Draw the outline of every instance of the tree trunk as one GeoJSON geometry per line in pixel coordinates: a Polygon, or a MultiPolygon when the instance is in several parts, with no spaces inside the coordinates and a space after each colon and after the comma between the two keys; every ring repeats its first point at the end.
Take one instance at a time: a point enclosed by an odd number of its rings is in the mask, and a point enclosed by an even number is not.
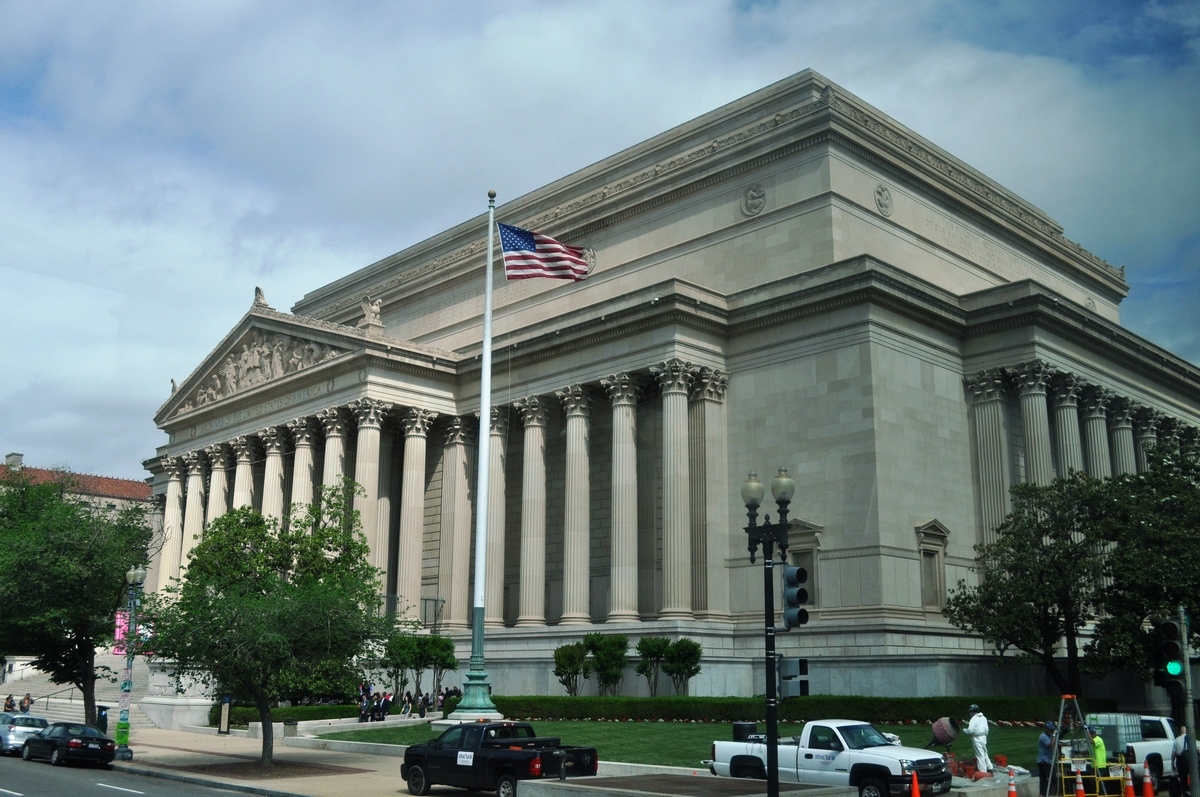
{"type": "Polygon", "coordinates": [[[262,768],[273,768],[273,728],[270,702],[265,693],[255,688],[253,695],[259,712],[262,725],[262,754],[260,764],[262,768]]]}
{"type": "Polygon", "coordinates": [[[90,638],[80,638],[76,643],[75,655],[79,664],[80,683],[78,685],[84,700],[85,718],[85,724],[94,726],[96,722],[95,679],[95,650],[90,638]]]}
{"type": "Polygon", "coordinates": [[[1075,627],[1068,623],[1065,636],[1066,644],[1069,693],[1080,697],[1081,686],[1079,664],[1079,657],[1076,632],[1075,627]]]}

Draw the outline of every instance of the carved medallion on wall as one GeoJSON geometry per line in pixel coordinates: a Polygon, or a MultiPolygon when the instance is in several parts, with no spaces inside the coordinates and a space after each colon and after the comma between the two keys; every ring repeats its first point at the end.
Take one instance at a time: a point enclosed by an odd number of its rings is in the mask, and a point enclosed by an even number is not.
{"type": "Polygon", "coordinates": [[[741,210],[744,215],[748,217],[752,217],[758,214],[765,208],[766,202],[766,189],[761,183],[755,183],[745,189],[742,199],[741,206],[741,210]]]}
{"type": "Polygon", "coordinates": [[[892,197],[889,189],[884,184],[878,184],[875,190],[874,196],[877,209],[884,216],[889,218],[892,213],[892,197]]]}

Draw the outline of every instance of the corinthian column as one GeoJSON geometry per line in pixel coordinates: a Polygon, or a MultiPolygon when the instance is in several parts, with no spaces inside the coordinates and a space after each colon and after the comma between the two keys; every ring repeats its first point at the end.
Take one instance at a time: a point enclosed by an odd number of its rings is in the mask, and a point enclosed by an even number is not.
{"type": "Polygon", "coordinates": [[[397,586],[398,604],[397,613],[413,618],[421,618],[421,590],[427,437],[429,428],[437,413],[412,407],[401,419],[404,436],[403,471],[402,475],[397,586]]]}
{"type": "Polygon", "coordinates": [[[205,493],[204,467],[206,463],[203,454],[199,451],[192,451],[184,454],[182,458],[188,474],[181,554],[181,566],[186,569],[188,562],[188,556],[204,529],[205,493]]]}
{"type": "Polygon", "coordinates": [[[1084,403],[1084,419],[1087,447],[1087,471],[1090,476],[1099,479],[1109,478],[1112,474],[1112,461],[1109,444],[1107,415],[1111,396],[1106,390],[1097,386],[1088,386],[1083,393],[1084,403]]]}
{"type": "Polygon", "coordinates": [[[601,383],[612,401],[612,512],[610,550],[610,572],[608,622],[638,621],[638,538],[636,415],[638,386],[626,371],[608,376],[601,383]]]}
{"type": "Polygon", "coordinates": [[[1142,407],[1135,414],[1135,451],[1137,468],[1138,472],[1145,472],[1148,468],[1148,451],[1158,443],[1158,428],[1162,420],[1161,414],[1151,408],[1142,407]]]}
{"type": "Polygon", "coordinates": [[[161,559],[158,584],[158,589],[161,590],[168,586],[172,578],[179,578],[182,559],[183,527],[183,516],[181,504],[183,495],[182,477],[183,473],[183,463],[179,458],[165,457],[161,461],[163,470],[168,478],[163,519],[164,543],[161,559]]]}
{"type": "Polygon", "coordinates": [[[447,598],[443,616],[448,629],[465,629],[469,627],[469,584],[471,544],[471,506],[469,493],[471,451],[475,427],[463,418],[457,416],[450,419],[447,429],[444,449],[441,535],[439,577],[439,593],[447,598]]]}
{"type": "Polygon", "coordinates": [[[663,604],[659,619],[692,619],[692,584],[690,486],[688,443],[688,394],[694,377],[691,365],[674,357],[650,368],[660,387],[663,399],[663,604]]]}
{"type": "Polygon", "coordinates": [[[487,539],[485,581],[485,627],[504,627],[504,610],[503,591],[505,543],[505,519],[506,513],[505,490],[506,447],[508,428],[508,408],[492,406],[489,426],[490,442],[489,449],[487,539]]]}
{"type": "Polygon", "coordinates": [[[254,452],[254,442],[251,436],[239,436],[231,439],[230,444],[235,453],[236,461],[233,504],[234,508],[253,507],[253,483],[252,460],[254,452]]]}
{"type": "Polygon", "coordinates": [[[280,427],[267,427],[256,433],[263,445],[266,459],[264,475],[261,514],[282,523],[284,512],[284,481],[283,454],[286,438],[280,427]]]}
{"type": "Polygon", "coordinates": [[[287,422],[286,426],[293,438],[295,449],[293,463],[292,492],[290,502],[296,512],[303,513],[312,502],[314,494],[314,482],[315,472],[313,450],[315,431],[308,417],[301,417],[287,422]]]}
{"type": "Polygon", "coordinates": [[[590,605],[590,498],[589,431],[591,401],[582,384],[576,383],[555,392],[562,403],[566,414],[566,471],[565,476],[563,610],[560,624],[587,624],[591,622],[590,605]]]}
{"type": "Polygon", "coordinates": [[[1136,473],[1136,462],[1133,435],[1133,416],[1137,407],[1127,399],[1118,397],[1110,403],[1111,429],[1111,442],[1115,475],[1119,475],[1136,473]]]}
{"type": "Polygon", "coordinates": [[[346,422],[340,408],[334,407],[319,411],[316,416],[325,433],[325,443],[324,462],[322,487],[340,487],[345,476],[345,444],[346,422]]]}
{"type": "Polygon", "coordinates": [[[1042,361],[1035,361],[1019,364],[1011,373],[1019,395],[1026,456],[1026,481],[1037,485],[1049,485],[1055,475],[1052,461],[1047,406],[1047,385],[1056,372],[1042,361]]]}
{"type": "Polygon", "coordinates": [[[966,384],[974,399],[975,436],[977,445],[980,492],[981,524],[981,543],[990,544],[996,540],[995,529],[1002,523],[1010,508],[1010,472],[1008,442],[1004,421],[1004,399],[1005,379],[1001,369],[993,369],[968,378],[966,384]]]}
{"type": "Polygon", "coordinates": [[[724,561],[728,546],[727,424],[724,400],[728,376],[719,370],[703,367],[696,372],[689,412],[691,464],[691,506],[698,508],[692,515],[692,535],[693,569],[692,602],[698,616],[703,619],[729,619],[729,580],[724,561]]]}
{"type": "Polygon", "coordinates": [[[230,453],[224,444],[216,444],[203,449],[209,461],[210,473],[206,522],[210,524],[228,511],[228,472],[231,462],[230,453]]]}
{"type": "Polygon", "coordinates": [[[357,420],[357,446],[355,466],[355,480],[363,487],[363,492],[354,496],[354,507],[359,513],[363,531],[369,543],[370,551],[369,563],[374,567],[386,572],[387,564],[387,540],[385,535],[381,540],[378,525],[378,506],[380,491],[379,469],[381,428],[384,416],[393,405],[375,399],[360,398],[349,405],[357,420]]]}
{"type": "Polygon", "coordinates": [[[517,626],[545,626],[546,475],[545,470],[545,439],[546,409],[539,397],[533,396],[517,400],[513,406],[521,413],[524,424],[524,452],[522,494],[520,565],[520,594],[517,626]]]}
{"type": "Polygon", "coordinates": [[[1058,466],[1058,473],[1065,478],[1072,470],[1082,472],[1084,468],[1082,448],[1080,436],[1080,424],[1078,402],[1083,382],[1074,375],[1061,373],[1052,381],[1055,418],[1058,466]]]}

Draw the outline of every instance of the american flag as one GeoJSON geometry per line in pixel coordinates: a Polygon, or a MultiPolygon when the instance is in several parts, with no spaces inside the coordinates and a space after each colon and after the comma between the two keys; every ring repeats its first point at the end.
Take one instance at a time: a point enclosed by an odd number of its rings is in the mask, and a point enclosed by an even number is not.
{"type": "Polygon", "coordinates": [[[539,233],[504,224],[498,224],[504,260],[506,278],[510,280],[541,277],[582,280],[587,276],[588,268],[583,249],[566,245],[539,233]]]}

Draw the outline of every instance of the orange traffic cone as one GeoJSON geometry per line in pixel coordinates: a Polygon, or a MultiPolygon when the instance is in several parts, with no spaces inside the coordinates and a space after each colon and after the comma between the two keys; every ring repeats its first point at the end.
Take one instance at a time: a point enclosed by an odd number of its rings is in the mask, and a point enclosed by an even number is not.
{"type": "Polygon", "coordinates": [[[1076,772],[1075,797],[1086,797],[1086,795],[1082,779],[1081,770],[1077,769],[1076,772]]]}
{"type": "Polygon", "coordinates": [[[911,786],[911,792],[910,790],[911,797],[920,797],[920,790],[918,778],[916,771],[912,771],[911,786]]]}
{"type": "Polygon", "coordinates": [[[1015,779],[1014,770],[1010,767],[1008,770],[1009,776],[1008,793],[1008,797],[1017,797],[1017,791],[1015,783],[1015,779]]]}
{"type": "Polygon", "coordinates": [[[1143,797],[1156,797],[1156,792],[1152,784],[1149,768],[1145,761],[1143,764],[1143,772],[1142,793],[1143,797]]]}
{"type": "Polygon", "coordinates": [[[1137,797],[1133,787],[1131,768],[1127,766],[1125,769],[1125,778],[1124,797],[1137,797]]]}

